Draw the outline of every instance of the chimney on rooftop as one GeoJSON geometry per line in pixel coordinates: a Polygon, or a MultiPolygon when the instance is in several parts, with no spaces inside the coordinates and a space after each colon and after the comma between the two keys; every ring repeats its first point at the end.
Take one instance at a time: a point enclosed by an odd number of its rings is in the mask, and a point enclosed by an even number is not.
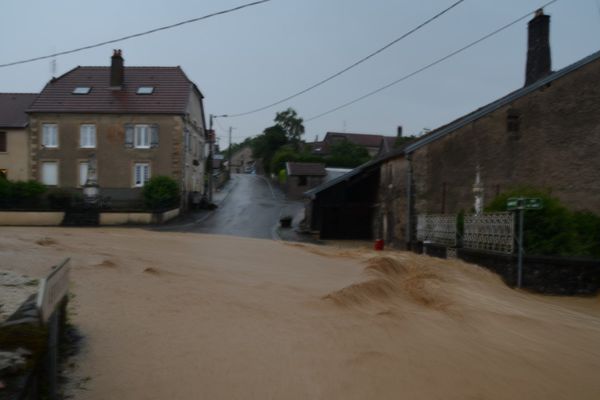
{"type": "Polygon", "coordinates": [[[402,137],[403,133],[403,127],[399,125],[397,128],[397,137],[402,137]]]}
{"type": "Polygon", "coordinates": [[[528,44],[525,87],[548,75],[551,73],[551,60],[549,40],[549,34],[550,16],[544,14],[542,9],[537,9],[535,16],[528,24],[528,44]]]}
{"type": "Polygon", "coordinates": [[[120,89],[123,85],[124,81],[124,61],[122,57],[122,53],[120,49],[115,49],[111,58],[110,81],[110,88],[120,89]]]}

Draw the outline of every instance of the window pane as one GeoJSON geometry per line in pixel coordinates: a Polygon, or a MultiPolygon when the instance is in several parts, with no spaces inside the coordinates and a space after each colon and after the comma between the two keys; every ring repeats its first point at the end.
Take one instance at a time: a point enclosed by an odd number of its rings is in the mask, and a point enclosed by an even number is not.
{"type": "Polygon", "coordinates": [[[43,146],[48,147],[58,147],[58,132],[56,124],[43,124],[42,129],[42,142],[43,146]]]}
{"type": "Polygon", "coordinates": [[[58,166],[56,162],[43,162],[42,164],[41,177],[42,183],[46,185],[58,185],[58,166]]]}
{"type": "Polygon", "coordinates": [[[0,132],[0,152],[6,152],[7,150],[7,139],[6,132],[0,132]]]}
{"type": "Polygon", "coordinates": [[[144,148],[150,147],[150,134],[148,125],[135,125],[135,147],[144,148]]]}
{"type": "Polygon", "coordinates": [[[88,172],[88,163],[86,162],[81,162],[79,165],[79,184],[80,186],[84,186],[87,180],[88,172]]]}
{"type": "Polygon", "coordinates": [[[86,125],[81,125],[80,130],[80,147],[85,148],[96,148],[96,138],[95,125],[88,124],[86,125]]]}

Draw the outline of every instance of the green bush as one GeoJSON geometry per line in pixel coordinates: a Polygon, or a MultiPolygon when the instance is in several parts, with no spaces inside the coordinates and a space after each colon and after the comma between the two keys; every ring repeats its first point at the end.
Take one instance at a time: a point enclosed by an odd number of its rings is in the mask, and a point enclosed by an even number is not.
{"type": "Polygon", "coordinates": [[[143,192],[143,196],[146,207],[153,209],[162,209],[179,206],[180,201],[180,192],[178,183],[172,178],[165,176],[157,176],[152,178],[144,185],[143,192]]]}
{"type": "Polygon", "coordinates": [[[46,192],[46,187],[40,183],[35,181],[17,181],[13,182],[0,177],[0,208],[36,208],[41,207],[41,203],[42,195],[46,192]]]}
{"type": "Polygon", "coordinates": [[[507,198],[516,197],[542,198],[543,208],[539,210],[525,210],[524,239],[524,248],[527,253],[540,255],[587,256],[600,257],[600,217],[588,212],[571,212],[556,198],[551,196],[549,192],[537,189],[525,187],[520,187],[501,194],[497,197],[486,207],[486,211],[506,211],[507,198]]]}

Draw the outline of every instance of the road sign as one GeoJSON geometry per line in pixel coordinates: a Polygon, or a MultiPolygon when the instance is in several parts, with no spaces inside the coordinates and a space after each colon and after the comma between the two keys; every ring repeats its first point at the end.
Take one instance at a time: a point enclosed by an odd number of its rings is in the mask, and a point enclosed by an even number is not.
{"type": "Polygon", "coordinates": [[[59,265],[54,267],[51,273],[45,278],[41,280],[37,300],[37,307],[43,323],[46,323],[54,311],[57,305],[61,302],[68,292],[69,276],[69,257],[59,265]]]}
{"type": "Polygon", "coordinates": [[[541,198],[509,198],[507,201],[507,210],[535,210],[543,208],[543,204],[541,198]]]}

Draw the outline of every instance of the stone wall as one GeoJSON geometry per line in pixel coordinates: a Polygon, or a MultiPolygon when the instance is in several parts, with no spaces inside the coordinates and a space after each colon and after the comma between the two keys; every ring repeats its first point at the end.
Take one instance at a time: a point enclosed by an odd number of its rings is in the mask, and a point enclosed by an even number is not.
{"type": "Polygon", "coordinates": [[[46,160],[59,162],[59,187],[79,187],[79,162],[87,161],[92,153],[96,155],[97,163],[98,183],[101,188],[120,189],[133,187],[133,167],[135,162],[150,162],[151,176],[166,175],[181,181],[182,158],[183,122],[179,116],[131,115],[97,115],[75,114],[33,114],[30,121],[31,155],[31,178],[40,180],[39,162],[46,160]],[[125,124],[159,124],[159,147],[146,149],[126,148],[125,143],[125,124]],[[44,148],[40,145],[43,123],[54,123],[58,125],[58,148],[44,148]],[[79,132],[81,124],[94,124],[96,128],[96,148],[79,148],[79,132]]]}
{"type": "Polygon", "coordinates": [[[574,210],[589,210],[600,214],[600,156],[600,64],[600,60],[596,60],[497,110],[413,152],[414,181],[416,192],[416,213],[455,213],[461,210],[470,211],[473,206],[472,186],[479,164],[487,202],[499,193],[517,185],[524,185],[547,189],[574,210]]]}
{"type": "Polygon", "coordinates": [[[406,237],[407,223],[407,202],[408,198],[407,183],[408,164],[402,155],[399,157],[386,161],[381,164],[377,203],[373,222],[374,236],[384,240],[386,244],[398,248],[405,248],[404,238],[406,237]]]}

